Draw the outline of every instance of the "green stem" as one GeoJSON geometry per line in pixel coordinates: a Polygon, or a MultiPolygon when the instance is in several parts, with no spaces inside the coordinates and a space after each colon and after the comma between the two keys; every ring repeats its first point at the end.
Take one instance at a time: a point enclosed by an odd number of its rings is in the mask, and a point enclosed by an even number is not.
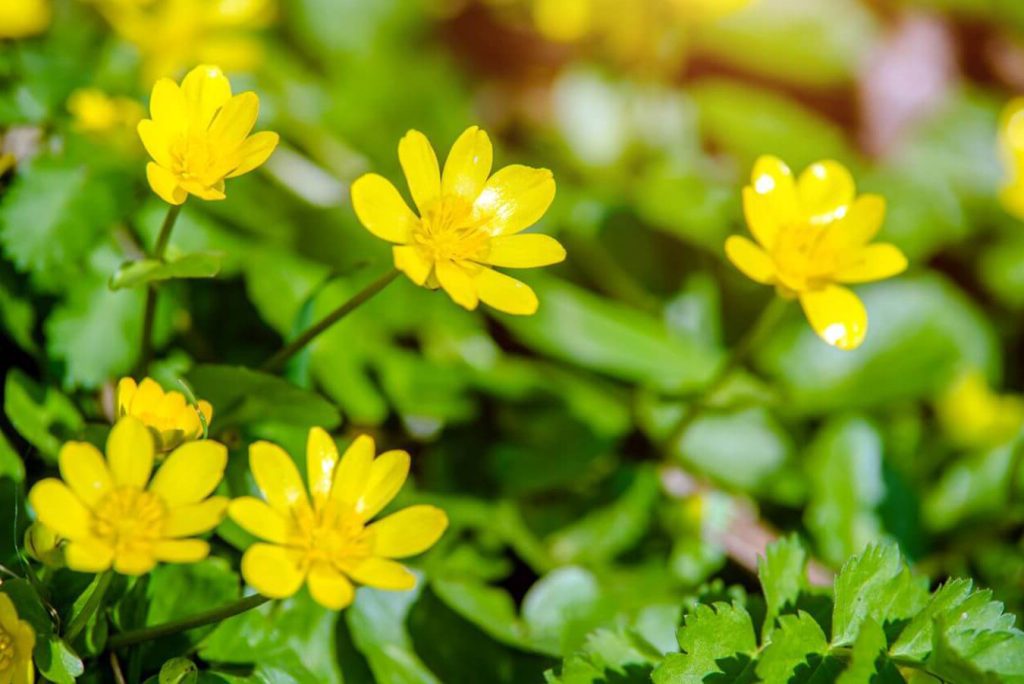
{"type": "Polygon", "coordinates": [[[686,409],[664,443],[666,449],[670,451],[679,444],[692,424],[709,406],[712,400],[734,373],[745,361],[750,353],[778,323],[785,311],[788,301],[776,295],[764,309],[756,321],[736,344],[727,360],[712,378],[699,395],[686,409]]]}
{"type": "Polygon", "coordinates": [[[113,577],[113,572],[109,570],[99,576],[96,587],[92,593],[81,611],[69,625],[65,633],[66,642],[73,642],[85,628],[102,603],[113,577]]]}
{"type": "Polygon", "coordinates": [[[309,328],[264,362],[260,368],[265,371],[275,371],[281,368],[285,362],[301,350],[319,335],[381,291],[395,279],[400,273],[396,268],[390,270],[358,292],[331,313],[309,328]]]}
{"type": "MultiPolygon", "coordinates": [[[[145,374],[152,357],[152,337],[157,299],[156,285],[150,284],[147,288],[145,304],[140,357],[138,368],[138,374],[145,374]]],[[[174,227],[183,205],[171,205],[162,225],[151,257],[162,262],[174,227]]]]}
{"type": "Polygon", "coordinates": [[[127,631],[111,636],[107,644],[109,649],[114,650],[157,639],[207,625],[214,624],[235,616],[262,605],[272,599],[257,594],[253,594],[229,604],[208,611],[154,626],[127,631]]]}

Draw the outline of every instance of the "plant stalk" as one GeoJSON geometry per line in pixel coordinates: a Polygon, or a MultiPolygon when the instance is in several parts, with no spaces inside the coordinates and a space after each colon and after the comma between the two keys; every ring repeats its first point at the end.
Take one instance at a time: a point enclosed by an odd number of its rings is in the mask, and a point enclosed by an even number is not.
{"type": "MultiPolygon", "coordinates": [[[[147,286],[141,344],[141,352],[138,367],[138,374],[144,374],[147,370],[152,357],[152,338],[157,300],[157,292],[156,285],[151,283],[147,286]]],[[[171,205],[162,225],[151,257],[159,261],[163,260],[173,229],[183,205],[171,205]]]]}
{"type": "Polygon", "coordinates": [[[271,600],[258,594],[254,594],[240,599],[232,603],[201,613],[171,621],[158,625],[127,631],[111,636],[107,644],[110,650],[118,649],[172,635],[195,628],[217,623],[262,605],[271,600]]]}
{"type": "Polygon", "coordinates": [[[113,578],[113,571],[109,570],[99,576],[96,588],[90,596],[82,610],[69,624],[65,634],[66,641],[70,643],[76,639],[86,627],[93,616],[102,604],[106,593],[113,578]]]}

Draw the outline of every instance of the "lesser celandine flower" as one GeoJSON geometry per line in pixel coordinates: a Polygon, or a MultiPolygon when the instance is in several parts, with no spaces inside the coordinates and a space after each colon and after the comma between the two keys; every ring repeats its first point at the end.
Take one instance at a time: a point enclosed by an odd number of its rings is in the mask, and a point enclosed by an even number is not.
{"type": "Polygon", "coordinates": [[[7,38],[23,38],[42,33],[50,24],[52,11],[49,0],[1,0],[0,5],[0,39],[7,38]]]}
{"type": "Polygon", "coordinates": [[[228,453],[223,445],[207,440],[186,443],[171,453],[153,476],[154,442],[151,431],[135,417],[124,417],[112,428],[106,446],[106,460],[91,443],[67,442],[59,452],[61,479],[49,478],[36,483],[28,497],[40,521],[67,540],[64,556],[69,569],[85,572],[98,573],[112,568],[123,575],[147,574],[158,562],[186,563],[199,561],[208,555],[209,543],[189,537],[207,532],[220,523],[227,506],[227,498],[210,495],[222,480],[228,453]]]}
{"type": "Polygon", "coordinates": [[[834,161],[816,162],[795,179],[787,166],[776,157],[764,156],[754,166],[750,185],[742,191],[748,227],[758,243],[736,235],[727,239],[725,247],[729,259],[746,275],[757,282],[775,286],[779,296],[798,299],[813,329],[823,340],[841,349],[851,350],[863,343],[867,330],[867,313],[860,299],[842,284],[869,282],[895,276],[907,267],[907,259],[897,247],[885,243],[868,244],[881,228],[885,212],[884,198],[868,194],[856,196],[854,180],[845,167],[834,161]]]}
{"type": "Polygon", "coordinates": [[[1002,116],[999,139],[1001,155],[1006,169],[1007,178],[999,196],[1005,208],[1019,218],[1024,219],[1024,96],[1010,102],[1005,109],[1002,116]]]}
{"type": "Polygon", "coordinates": [[[133,378],[125,377],[119,381],[117,389],[117,417],[131,416],[137,418],[153,432],[157,451],[166,452],[186,441],[198,439],[209,425],[213,415],[213,409],[210,403],[204,400],[198,400],[195,406],[189,404],[183,393],[176,391],[166,391],[154,380],[147,377],[137,384],[133,378]]]}
{"type": "Polygon", "coordinates": [[[144,110],[141,104],[133,99],[121,96],[111,96],[98,88],[82,88],[73,92],[67,102],[68,111],[73,115],[75,128],[80,131],[91,133],[107,133],[128,129],[134,129],[144,115],[144,110]]]}
{"type": "Polygon", "coordinates": [[[32,655],[36,639],[35,631],[28,622],[21,620],[11,599],[6,593],[0,593],[0,684],[29,684],[34,681],[34,671],[32,655]]]}
{"type": "Polygon", "coordinates": [[[550,171],[519,165],[506,166],[491,176],[492,146],[487,134],[475,126],[467,129],[452,146],[442,172],[432,146],[422,133],[410,130],[399,143],[399,157],[418,215],[414,214],[390,182],[378,174],[367,174],[356,180],[351,191],[354,209],[363,225],[373,234],[393,244],[394,265],[418,285],[444,289],[456,303],[472,311],[480,301],[509,314],[533,314],[539,305],[535,293],[527,285],[492,268],[533,268],[557,263],[565,259],[565,251],[555,239],[541,234],[519,234],[542,218],[555,196],[555,183],[550,171]]]}
{"type": "Polygon", "coordinates": [[[154,161],[147,164],[147,177],[154,192],[170,204],[181,205],[189,194],[208,200],[225,199],[225,180],[251,171],[266,161],[278,143],[278,135],[268,131],[249,136],[257,118],[259,107],[258,97],[251,91],[232,96],[230,83],[218,67],[202,65],[190,71],[180,86],[168,78],[159,79],[153,88],[150,104],[151,118],[139,122],[138,131],[144,145],[154,161]]]}
{"type": "Polygon", "coordinates": [[[1003,395],[993,391],[982,371],[973,369],[961,373],[945,390],[939,397],[935,405],[937,417],[950,439],[960,447],[969,448],[985,448],[1005,443],[1014,437],[1024,425],[1024,397],[1008,394],[1003,395]]]}
{"type": "Polygon", "coordinates": [[[324,430],[314,427],[308,435],[307,452],[308,495],[294,462],[280,447],[267,442],[256,442],[250,446],[250,468],[265,501],[250,496],[232,500],[228,515],[246,530],[267,542],[254,543],[243,555],[241,572],[248,583],[266,597],[283,598],[294,595],[305,582],[313,598],[325,607],[338,610],[352,603],[355,582],[386,590],[407,590],[415,587],[415,575],[394,560],[422,553],[436,542],[448,525],[445,512],[428,504],[408,507],[371,524],[370,520],[393,499],[403,485],[409,470],[409,455],[403,451],[388,451],[375,458],[374,440],[366,435],[356,439],[339,460],[336,444],[324,430]]]}

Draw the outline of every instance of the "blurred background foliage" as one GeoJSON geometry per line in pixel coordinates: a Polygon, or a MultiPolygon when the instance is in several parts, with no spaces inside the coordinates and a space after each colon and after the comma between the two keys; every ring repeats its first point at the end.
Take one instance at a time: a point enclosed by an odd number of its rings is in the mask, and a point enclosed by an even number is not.
{"type": "MultiPolygon", "coordinates": [[[[144,152],[133,130],[153,80],[209,60],[225,66],[238,90],[256,89],[262,105],[260,129],[280,131],[283,143],[263,169],[234,181],[226,202],[186,204],[167,255],[207,252],[217,278],[169,281],[161,290],[154,376],[170,389],[183,378],[216,408],[211,434],[233,448],[228,480],[232,495],[250,491],[243,450],[255,438],[272,438],[297,455],[312,424],[411,450],[416,490],[403,498],[436,502],[448,511],[453,527],[420,565],[425,582],[411,595],[361,590],[355,605],[337,617],[303,597],[145,650],[146,668],[189,650],[226,673],[252,672],[252,681],[533,682],[581,647],[596,627],[612,625],[643,637],[641,647],[604,632],[590,648],[674,650],[681,600],[711,581],[754,588],[753,559],[776,530],[802,535],[825,576],[873,540],[894,539],[917,568],[934,578],[973,576],[1016,612],[1024,611],[1024,469],[1022,465],[1024,230],[997,200],[1005,174],[995,149],[1000,110],[1024,85],[1024,4],[1013,0],[762,0],[722,19],[674,14],[657,2],[506,0],[151,0],[54,0],[52,24],[36,37],[0,43],[0,192],[0,344],[6,368],[0,446],[1,556],[11,567],[26,518],[21,484],[52,468],[60,443],[73,437],[101,441],[111,413],[113,383],[138,364],[144,290],[111,288],[111,275],[154,243],[165,208],[144,183],[144,152]],[[348,202],[348,184],[368,169],[399,180],[396,143],[409,127],[423,130],[440,150],[473,122],[493,134],[498,162],[551,167],[559,195],[540,227],[567,245],[565,264],[525,276],[542,301],[533,318],[468,311],[402,280],[319,339],[277,379],[247,370],[390,265],[390,251],[359,226],[348,202]],[[884,194],[890,207],[882,236],[907,252],[912,269],[898,279],[859,288],[871,317],[869,340],[854,353],[835,351],[818,340],[795,309],[665,463],[656,444],[773,294],[743,279],[723,258],[724,237],[744,230],[739,195],[754,158],[774,153],[795,168],[829,157],[850,166],[862,190],[884,194]]],[[[192,567],[160,567],[122,620],[158,622],[236,597],[242,588],[228,553],[192,567]]],[[[223,524],[222,551],[249,543],[242,530],[223,524]]]]}

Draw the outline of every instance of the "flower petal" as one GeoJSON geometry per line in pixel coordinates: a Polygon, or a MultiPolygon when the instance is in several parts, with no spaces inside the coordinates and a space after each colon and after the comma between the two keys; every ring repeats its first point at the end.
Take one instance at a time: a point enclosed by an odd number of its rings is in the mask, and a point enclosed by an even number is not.
{"type": "Polygon", "coordinates": [[[374,546],[374,554],[388,558],[402,558],[418,554],[431,547],[441,536],[448,525],[448,518],[445,512],[439,508],[427,505],[415,505],[392,514],[369,526],[369,530],[373,532],[374,546]]]}
{"type": "Polygon", "coordinates": [[[827,230],[826,238],[833,249],[840,252],[864,246],[876,236],[882,227],[886,210],[885,198],[877,195],[866,194],[858,197],[850,207],[845,217],[841,220],[829,226],[827,230]]]}
{"type": "Polygon", "coordinates": [[[319,427],[314,427],[309,431],[306,451],[307,461],[307,477],[310,493],[315,505],[319,507],[328,497],[332,486],[335,469],[339,460],[337,447],[333,439],[326,431],[319,427]]]}
{"type": "Polygon", "coordinates": [[[248,91],[232,97],[224,103],[209,126],[210,141],[222,154],[236,149],[244,141],[251,131],[258,117],[259,109],[259,101],[257,96],[254,92],[248,91]]]}
{"type": "Polygon", "coordinates": [[[45,525],[67,539],[88,538],[90,534],[92,515],[82,502],[63,481],[53,478],[48,478],[40,481],[34,485],[29,494],[29,500],[39,520],[45,525]]]}
{"type": "Polygon", "coordinates": [[[308,588],[315,601],[324,607],[333,610],[340,610],[351,604],[354,597],[354,588],[351,582],[341,573],[329,564],[324,562],[318,562],[313,565],[307,578],[308,588]]]}
{"type": "Polygon", "coordinates": [[[249,172],[260,166],[269,158],[276,148],[279,142],[279,136],[276,132],[263,131],[250,136],[241,143],[237,153],[241,161],[239,165],[225,177],[233,178],[249,172]]]}
{"type": "Polygon", "coordinates": [[[145,377],[139,384],[138,389],[134,397],[131,407],[132,413],[157,413],[159,405],[163,401],[165,393],[161,385],[151,378],[145,377]]]}
{"type": "Polygon", "coordinates": [[[138,388],[134,379],[130,377],[124,377],[119,381],[116,394],[117,412],[117,417],[121,417],[129,413],[133,397],[138,388]]]}
{"type": "Polygon", "coordinates": [[[399,159],[413,199],[421,215],[432,204],[439,198],[441,190],[440,170],[436,155],[425,135],[415,130],[410,130],[400,141],[398,149],[399,159]]]}
{"type": "Polygon", "coordinates": [[[354,509],[358,500],[366,489],[374,459],[375,451],[375,444],[373,438],[367,435],[359,435],[345,451],[335,471],[331,494],[332,498],[340,503],[346,504],[354,509]]]}
{"type": "Polygon", "coordinates": [[[838,282],[847,283],[861,283],[879,280],[891,277],[903,272],[908,266],[907,259],[900,249],[894,245],[886,243],[879,243],[866,246],[855,252],[853,256],[837,270],[834,277],[838,282]]]}
{"type": "Polygon", "coordinates": [[[188,118],[188,111],[184,94],[180,87],[172,80],[168,78],[160,78],[153,86],[150,99],[150,108],[151,118],[160,128],[164,129],[169,133],[186,133],[188,118]]]}
{"type": "Polygon", "coordinates": [[[64,549],[64,557],[68,568],[80,572],[97,573],[105,571],[112,566],[114,558],[113,548],[98,539],[87,537],[70,541],[64,549]]]}
{"type": "Polygon", "coordinates": [[[467,310],[472,310],[476,308],[479,300],[474,281],[464,269],[452,261],[447,259],[439,261],[435,264],[435,271],[438,280],[442,287],[455,302],[467,310]]]}
{"type": "Polygon", "coordinates": [[[266,441],[257,441],[250,446],[250,468],[258,486],[270,505],[282,514],[289,516],[295,506],[308,507],[308,501],[305,488],[295,464],[290,457],[281,447],[266,441]]]}
{"type": "Polygon", "coordinates": [[[748,239],[741,236],[730,236],[725,242],[725,252],[731,262],[745,275],[756,282],[764,284],[770,284],[775,282],[776,269],[773,260],[763,249],[748,239]]]}
{"type": "Polygon", "coordinates": [[[148,573],[156,566],[157,560],[152,549],[119,549],[114,556],[113,565],[115,571],[121,574],[131,576],[139,576],[148,573]]]}
{"type": "Polygon", "coordinates": [[[396,562],[381,558],[371,557],[351,568],[346,569],[351,578],[361,584],[380,589],[402,591],[414,588],[416,584],[416,576],[404,566],[396,562]]]}
{"type": "Polygon", "coordinates": [[[287,541],[289,534],[289,520],[265,502],[254,497],[240,497],[232,500],[228,507],[228,513],[232,520],[251,534],[267,541],[282,544],[287,541]]]}
{"type": "Polygon", "coordinates": [[[121,486],[129,486],[144,489],[151,475],[154,455],[154,439],[148,428],[137,418],[127,415],[116,423],[109,434],[106,449],[108,465],[115,484],[121,486]]]}
{"type": "Polygon", "coordinates": [[[369,520],[390,502],[399,491],[407,478],[410,464],[410,458],[407,452],[400,450],[393,450],[382,453],[371,465],[364,490],[355,505],[355,511],[365,520],[369,520]]]}
{"type": "Polygon", "coordinates": [[[167,169],[153,162],[148,162],[146,169],[148,182],[152,190],[162,199],[166,202],[173,205],[181,205],[187,197],[187,191],[181,187],[176,177],[167,169]]]}
{"type": "Polygon", "coordinates": [[[397,245],[392,248],[395,267],[406,274],[414,283],[420,286],[424,285],[433,267],[433,263],[425,258],[418,248],[408,245],[397,245]]]}
{"type": "Polygon", "coordinates": [[[211,494],[221,482],[227,462],[227,449],[224,445],[209,440],[187,442],[173,451],[156,473],[150,486],[150,491],[159,494],[170,507],[197,503],[211,494]]]}
{"type": "Polygon", "coordinates": [[[832,221],[843,216],[853,202],[856,190],[855,184],[851,174],[843,165],[834,161],[828,160],[813,164],[802,172],[797,183],[797,189],[803,212],[811,218],[812,222],[823,223],[832,221]]]}
{"type": "Polygon", "coordinates": [[[389,242],[403,244],[407,243],[412,229],[418,220],[406,204],[395,187],[388,180],[377,174],[366,174],[357,179],[351,186],[351,197],[354,211],[362,224],[374,235],[389,242]]]}
{"type": "Polygon", "coordinates": [[[451,195],[459,196],[471,204],[476,200],[484,186],[490,173],[493,157],[493,149],[487,133],[475,126],[471,126],[464,131],[453,145],[446,160],[441,179],[441,193],[446,196],[451,195]]]}
{"type": "Polygon", "coordinates": [[[170,538],[177,538],[191,536],[207,532],[218,526],[222,521],[229,502],[228,497],[212,497],[203,501],[173,508],[168,512],[163,531],[164,536],[170,538]]]}
{"type": "Polygon", "coordinates": [[[59,453],[59,462],[61,477],[84,504],[92,508],[104,494],[112,488],[113,480],[102,455],[93,445],[83,442],[69,442],[64,444],[59,453]]]}
{"type": "Polygon", "coordinates": [[[474,203],[474,216],[485,222],[485,227],[494,235],[511,235],[522,231],[537,222],[547,211],[554,199],[556,188],[552,173],[547,169],[541,169],[520,165],[510,165],[501,169],[488,180],[474,203]]]}
{"type": "Polygon", "coordinates": [[[475,281],[478,295],[481,301],[498,310],[509,314],[520,315],[530,315],[536,312],[539,304],[535,293],[530,287],[518,280],[489,268],[483,268],[475,277],[475,281]]]}
{"type": "Polygon", "coordinates": [[[484,261],[491,265],[512,268],[529,268],[545,266],[562,262],[566,256],[566,252],[563,246],[556,240],[550,236],[532,233],[523,235],[511,235],[495,237],[491,240],[489,253],[484,261]]]}
{"type": "Polygon", "coordinates": [[[794,180],[790,169],[784,162],[773,156],[767,155],[759,158],[753,167],[749,189],[744,189],[744,207],[748,225],[753,235],[762,246],[771,249],[780,226],[800,220],[800,208],[794,180]]]}
{"type": "Polygon", "coordinates": [[[821,289],[806,291],[800,294],[800,301],[810,324],[819,337],[831,345],[843,350],[853,350],[860,346],[866,336],[868,323],[866,310],[858,297],[849,289],[836,285],[828,285],[821,289]]]}
{"type": "Polygon", "coordinates": [[[173,139],[169,134],[168,129],[159,127],[153,120],[143,119],[137,125],[137,131],[144,146],[149,155],[162,167],[172,167],[171,145],[173,139]]]}
{"type": "Polygon", "coordinates": [[[156,559],[163,562],[180,563],[193,563],[202,560],[208,556],[210,548],[206,541],[194,539],[175,539],[173,540],[160,540],[153,545],[152,553],[156,559]]]}
{"type": "Polygon", "coordinates": [[[208,65],[199,65],[191,70],[185,77],[181,85],[193,130],[204,131],[208,128],[215,114],[232,96],[230,83],[219,67],[208,65]]]}
{"type": "Polygon", "coordinates": [[[305,578],[299,567],[298,553],[282,546],[260,543],[256,543],[249,547],[243,555],[241,566],[242,574],[248,584],[261,594],[270,598],[286,598],[295,594],[302,585],[305,578]]]}

